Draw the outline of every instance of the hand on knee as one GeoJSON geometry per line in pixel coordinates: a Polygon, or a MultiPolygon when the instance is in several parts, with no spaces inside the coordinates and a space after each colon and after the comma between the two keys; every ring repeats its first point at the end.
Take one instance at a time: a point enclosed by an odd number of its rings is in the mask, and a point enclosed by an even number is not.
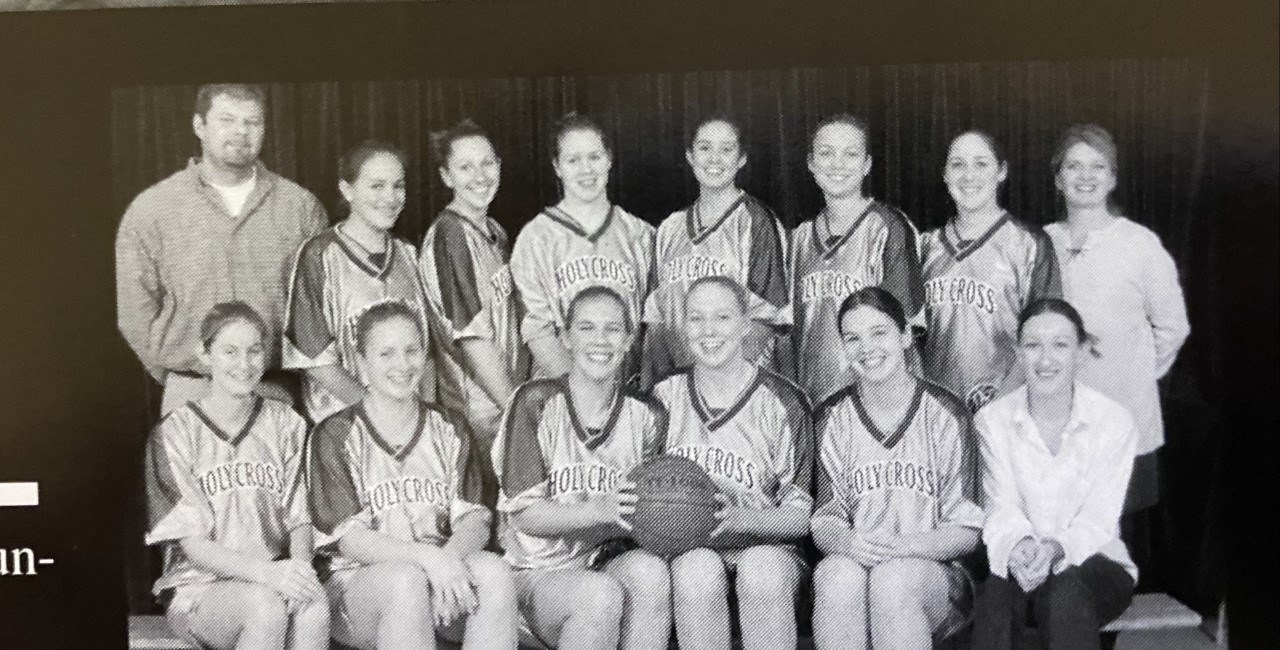
{"type": "Polygon", "coordinates": [[[471,555],[465,560],[474,581],[480,608],[493,608],[514,609],[516,605],[516,595],[512,572],[508,564],[492,553],[481,551],[471,555]]]}
{"type": "Polygon", "coordinates": [[[290,621],[289,607],[284,597],[268,587],[257,585],[253,585],[246,589],[242,597],[246,614],[242,635],[249,634],[256,638],[278,637],[283,638],[287,632],[290,621]]]}

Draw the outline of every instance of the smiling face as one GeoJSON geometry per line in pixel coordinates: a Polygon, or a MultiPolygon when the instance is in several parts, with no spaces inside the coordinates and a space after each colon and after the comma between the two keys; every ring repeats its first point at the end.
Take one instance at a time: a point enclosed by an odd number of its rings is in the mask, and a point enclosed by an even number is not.
{"type": "Polygon", "coordinates": [[[952,142],[944,168],[944,181],[953,200],[960,212],[979,212],[998,209],[998,189],[1007,176],[1007,166],[998,159],[997,155],[984,137],[974,133],[966,133],[958,137],[952,142]]]}
{"type": "Polygon", "coordinates": [[[1069,389],[1074,380],[1076,369],[1081,361],[1084,347],[1080,342],[1078,332],[1071,320],[1059,313],[1045,312],[1029,318],[1023,325],[1018,344],[1018,356],[1025,374],[1028,391],[1033,394],[1052,395],[1069,389]]]}
{"type": "Polygon", "coordinates": [[[206,114],[193,116],[193,129],[201,144],[202,158],[217,165],[233,169],[247,169],[255,164],[261,151],[265,130],[264,108],[260,103],[251,99],[239,99],[225,94],[214,97],[206,114]]]}
{"type": "Polygon", "coordinates": [[[481,136],[467,136],[453,141],[449,147],[448,161],[439,170],[442,180],[446,186],[453,190],[456,201],[460,201],[477,214],[485,214],[498,189],[501,171],[501,164],[488,138],[481,136]]]}
{"type": "Polygon", "coordinates": [[[1055,183],[1069,207],[1080,208],[1106,207],[1108,198],[1116,185],[1115,171],[1110,161],[1100,152],[1084,142],[1077,142],[1066,151],[1056,176],[1055,183]]]}
{"type": "Polygon", "coordinates": [[[733,125],[721,120],[707,121],[700,126],[686,154],[686,158],[700,186],[705,189],[721,189],[733,186],[737,172],[745,165],[746,158],[741,149],[739,133],[733,125]]]}
{"type": "Polygon", "coordinates": [[[864,180],[871,168],[871,157],[867,154],[865,133],[854,125],[838,122],[823,126],[814,135],[808,165],[813,178],[828,200],[860,195],[864,180]]]}
{"type": "Polygon", "coordinates": [[[694,287],[688,294],[686,300],[685,334],[696,364],[703,367],[719,368],[744,357],[743,351],[744,341],[749,329],[750,322],[733,291],[726,287],[713,283],[705,283],[694,287]]]}
{"type": "Polygon", "coordinates": [[[571,198],[582,203],[592,203],[602,198],[606,192],[609,172],[611,168],[611,157],[599,134],[592,129],[574,129],[561,134],[558,139],[558,152],[553,164],[554,171],[562,184],[566,198],[571,198]]]}
{"type": "Polygon", "coordinates": [[[201,349],[199,355],[201,362],[209,369],[214,390],[233,396],[246,396],[252,393],[264,372],[267,353],[262,334],[254,324],[244,319],[237,319],[226,323],[211,341],[207,349],[201,349]]]}
{"type": "Polygon", "coordinates": [[[394,316],[372,325],[358,359],[371,391],[395,400],[405,400],[417,397],[426,360],[426,356],[419,330],[413,321],[403,316],[394,316]]]}
{"type": "Polygon", "coordinates": [[[628,329],[625,306],[613,296],[598,295],[583,298],[574,306],[570,322],[566,324],[565,343],[573,362],[573,373],[595,381],[607,381],[616,378],[631,345],[631,333],[628,329]]]}
{"type": "Polygon", "coordinates": [[[405,169],[396,156],[386,152],[378,152],[366,159],[354,181],[340,180],[340,192],[351,207],[350,218],[360,220],[372,228],[384,231],[390,230],[395,224],[405,204],[406,196],[405,169]]]}
{"type": "Polygon", "coordinates": [[[862,382],[875,384],[906,372],[905,352],[912,343],[910,334],[900,329],[891,317],[876,308],[866,305],[861,305],[845,313],[841,321],[842,348],[846,361],[862,382]]]}

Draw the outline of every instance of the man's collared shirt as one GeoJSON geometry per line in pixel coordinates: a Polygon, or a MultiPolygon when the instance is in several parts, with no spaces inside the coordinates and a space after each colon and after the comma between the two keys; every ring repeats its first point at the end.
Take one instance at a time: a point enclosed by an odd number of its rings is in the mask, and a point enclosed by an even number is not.
{"type": "Polygon", "coordinates": [[[325,227],[328,218],[318,200],[309,191],[258,164],[255,185],[238,217],[230,215],[220,194],[202,177],[200,162],[194,161],[186,168],[151,186],[132,201],[122,220],[116,240],[118,327],[149,373],[162,382],[167,372],[199,372],[197,354],[200,324],[214,304],[241,299],[260,313],[268,327],[268,368],[279,367],[279,345],[290,262],[302,243],[325,227]]]}

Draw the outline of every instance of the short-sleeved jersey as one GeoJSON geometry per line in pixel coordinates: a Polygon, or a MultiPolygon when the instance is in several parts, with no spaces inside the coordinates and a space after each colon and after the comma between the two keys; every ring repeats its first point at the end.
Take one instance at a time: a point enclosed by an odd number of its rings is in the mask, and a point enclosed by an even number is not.
{"type": "Polygon", "coordinates": [[[520,332],[525,342],[563,333],[569,304],[577,293],[590,286],[604,286],[614,289],[626,300],[633,323],[639,323],[644,302],[651,288],[654,239],[654,227],[613,205],[600,228],[595,233],[586,233],[572,217],[556,207],[549,207],[524,226],[516,239],[510,265],[511,271],[524,311],[520,332]]]}
{"type": "Polygon", "coordinates": [[[647,349],[645,363],[649,365],[648,377],[662,377],[693,362],[683,334],[685,298],[690,284],[701,277],[724,276],[735,280],[748,291],[750,318],[772,324],[787,322],[786,233],[775,214],[762,203],[744,192],[722,215],[699,215],[696,205],[673,213],[659,225],[655,245],[655,285],[645,304],[644,319],[654,333],[673,334],[654,338],[663,344],[660,349],[647,349]],[[709,223],[701,227],[704,216],[709,223]]]}
{"type": "Polygon", "coordinates": [[[756,369],[756,376],[731,407],[719,410],[710,409],[696,389],[692,371],[681,371],[658,383],[653,394],[667,409],[669,416],[666,452],[690,458],[702,466],[733,505],[760,509],[768,507],[791,506],[810,512],[812,507],[812,469],[814,450],[811,411],[801,389],[782,377],[765,369],[756,369]]]}
{"type": "Polygon", "coordinates": [[[188,537],[201,537],[250,559],[272,561],[288,557],[290,531],[309,524],[304,470],[306,422],[286,404],[258,397],[246,422],[240,431],[230,432],[220,429],[196,401],[185,404],[165,417],[151,434],[146,451],[150,525],[145,542],[164,545],[164,572],[155,585],[155,593],[177,586],[216,581],[219,576],[192,563],[177,542],[188,537]]]}
{"type": "Polygon", "coordinates": [[[606,423],[596,431],[584,427],[573,405],[566,378],[535,379],[518,388],[506,412],[492,453],[500,484],[499,512],[507,561],[518,569],[552,569],[584,565],[592,549],[586,542],[572,539],[540,537],[522,533],[511,521],[513,515],[535,503],[549,501],[565,504],[580,503],[591,495],[612,493],[620,479],[648,458],[661,452],[665,440],[667,416],[664,409],[654,400],[624,387],[617,392],[606,423]]]}
{"type": "Polygon", "coordinates": [[[336,543],[354,528],[362,528],[408,542],[442,545],[451,536],[453,527],[464,515],[485,509],[480,504],[479,477],[469,445],[467,433],[440,410],[422,403],[414,435],[400,446],[393,445],[378,431],[361,402],[339,411],[317,425],[310,444],[311,516],[318,534],[316,546],[334,557],[330,568],[334,572],[359,567],[359,563],[339,555],[336,543]]]}
{"type": "Polygon", "coordinates": [[[843,364],[841,354],[842,343],[836,320],[840,305],[851,294],[867,286],[880,286],[895,295],[909,317],[918,312],[924,299],[915,228],[901,211],[874,200],[844,233],[832,232],[825,212],[799,225],[793,233],[791,302],[794,322],[792,331],[798,356],[798,381],[813,403],[819,403],[852,381],[851,373],[843,364]]]}
{"type": "MultiPolygon", "coordinates": [[[[416,253],[412,245],[397,238],[388,238],[385,253],[372,256],[334,225],[314,237],[299,249],[291,279],[283,348],[285,368],[302,369],[339,365],[364,383],[357,365],[356,323],[364,311],[375,304],[394,300],[404,303],[421,316],[422,331],[429,335],[426,291],[416,264],[416,253]]],[[[321,385],[303,376],[304,405],[313,422],[317,422],[346,406],[321,385]]]]}
{"type": "Polygon", "coordinates": [[[921,247],[927,328],[924,363],[926,377],[961,398],[972,412],[1021,383],[1015,370],[1017,317],[1022,309],[1035,298],[1061,296],[1061,279],[1051,241],[1041,228],[1022,223],[1005,214],[983,236],[968,242],[959,242],[952,223],[922,234],[921,247]]]}
{"type": "Polygon", "coordinates": [[[868,414],[855,386],[836,393],[818,409],[819,462],[816,505],[812,521],[816,525],[824,519],[862,533],[897,535],[925,532],[946,526],[982,528],[984,517],[973,496],[976,483],[975,448],[968,411],[958,399],[938,387],[919,380],[902,423],[891,432],[879,429],[868,414]]]}
{"type": "MultiPolygon", "coordinates": [[[[451,344],[470,337],[491,340],[503,355],[507,374],[515,384],[524,380],[528,371],[528,353],[519,337],[520,311],[509,266],[510,244],[506,231],[495,220],[487,217],[482,225],[446,208],[428,229],[424,238],[419,260],[428,298],[441,326],[447,330],[445,338],[451,344]]],[[[441,371],[450,373],[463,392],[467,415],[480,419],[495,417],[501,409],[463,369],[456,360],[444,356],[441,371]]]]}

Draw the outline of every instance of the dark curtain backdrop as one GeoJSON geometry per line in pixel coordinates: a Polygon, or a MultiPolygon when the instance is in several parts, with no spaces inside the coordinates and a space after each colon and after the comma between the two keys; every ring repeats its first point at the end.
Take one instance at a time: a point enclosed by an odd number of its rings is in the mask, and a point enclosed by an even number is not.
{"type": "MultiPolygon", "coordinates": [[[[685,143],[698,119],[711,113],[732,115],[743,129],[748,162],[739,179],[743,188],[774,207],[790,227],[820,210],[820,195],[805,165],[809,132],[821,117],[845,110],[870,122],[871,194],[903,209],[922,231],[943,224],[953,210],[940,177],[949,139],[967,127],[985,128],[1006,148],[1010,170],[1004,190],[1005,206],[1014,214],[1040,225],[1059,218],[1061,208],[1048,165],[1057,136],[1071,123],[1096,122],[1112,131],[1120,148],[1120,182],[1115,198],[1129,217],[1155,230],[1177,261],[1189,303],[1193,333],[1164,389],[1169,444],[1164,451],[1163,499],[1151,530],[1144,586],[1169,591],[1209,612],[1220,595],[1216,507],[1220,383],[1214,213],[1210,199],[1213,175],[1211,134],[1206,133],[1212,96],[1211,69],[1206,60],[1140,60],[906,65],[765,71],[317,83],[269,83],[268,125],[263,157],[267,166],[313,191],[338,221],[337,160],[344,150],[371,136],[401,145],[409,157],[409,201],[395,231],[416,244],[448,198],[430,155],[429,134],[468,116],[489,130],[503,162],[501,187],[490,212],[513,233],[540,209],[558,199],[550,162],[552,124],[573,109],[595,117],[609,133],[615,153],[610,195],[623,207],[654,224],[695,197],[696,186],[684,160],[685,143]]],[[[180,168],[199,151],[190,124],[196,85],[118,89],[113,94],[113,165],[117,214],[140,191],[180,168]]],[[[139,367],[133,370],[140,382],[148,381],[139,367]]]]}

